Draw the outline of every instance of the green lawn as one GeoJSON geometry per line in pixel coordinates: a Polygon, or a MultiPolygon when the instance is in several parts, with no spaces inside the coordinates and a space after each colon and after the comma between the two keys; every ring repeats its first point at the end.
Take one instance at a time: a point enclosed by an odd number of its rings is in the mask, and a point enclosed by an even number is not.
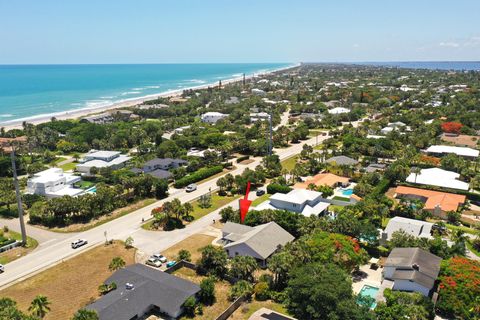
{"type": "Polygon", "coordinates": [[[236,199],[240,198],[240,195],[230,196],[220,196],[217,194],[212,194],[212,205],[208,208],[201,208],[200,209],[198,200],[193,201],[192,203],[194,210],[192,214],[195,220],[196,220],[222,207],[235,200],[236,199]]]}
{"type": "Polygon", "coordinates": [[[299,155],[295,155],[282,161],[281,163],[282,167],[283,168],[289,171],[293,170],[298,159],[299,159],[299,155]]]}
{"type": "Polygon", "coordinates": [[[341,211],[344,207],[345,206],[333,205],[333,204],[329,206],[328,209],[328,210],[333,212],[337,212],[341,211]]]}
{"type": "Polygon", "coordinates": [[[65,171],[67,171],[74,170],[75,168],[78,163],[76,162],[70,162],[65,164],[61,166],[58,167],[65,171]]]}
{"type": "Polygon", "coordinates": [[[473,246],[470,241],[466,241],[466,246],[468,249],[469,250],[478,257],[480,257],[480,252],[476,250],[473,246]]]}
{"type": "MultiPolygon", "coordinates": [[[[27,236],[27,245],[24,247],[18,247],[7,251],[0,254],[0,264],[6,264],[23,256],[34,249],[38,246],[38,242],[34,239],[27,236]]],[[[21,234],[11,230],[3,235],[8,238],[13,239],[20,241],[22,240],[21,234]]]]}
{"type": "Polygon", "coordinates": [[[76,188],[77,187],[85,190],[93,186],[94,184],[94,183],[90,181],[86,181],[82,180],[74,184],[76,188]]]}
{"type": "Polygon", "coordinates": [[[254,200],[251,205],[252,206],[254,207],[269,199],[271,195],[266,193],[266,194],[263,195],[254,200]]]}
{"type": "Polygon", "coordinates": [[[58,163],[62,161],[67,160],[67,158],[59,156],[57,156],[54,160],[49,163],[50,166],[54,166],[58,163]]]}

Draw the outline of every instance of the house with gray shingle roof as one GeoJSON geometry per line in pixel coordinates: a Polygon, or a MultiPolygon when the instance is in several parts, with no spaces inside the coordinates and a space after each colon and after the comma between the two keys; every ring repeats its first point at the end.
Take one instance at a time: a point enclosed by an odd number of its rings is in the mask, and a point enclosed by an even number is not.
{"type": "Polygon", "coordinates": [[[344,165],[349,166],[353,166],[359,163],[358,162],[357,160],[356,160],[346,156],[341,155],[339,156],[335,156],[330,158],[325,161],[328,163],[335,164],[339,166],[344,165]]]}
{"type": "Polygon", "coordinates": [[[281,227],[274,222],[271,222],[253,227],[235,223],[227,222],[222,230],[222,240],[224,244],[224,248],[227,252],[228,256],[232,258],[239,255],[244,256],[250,256],[256,259],[261,266],[265,266],[268,258],[279,249],[288,243],[294,240],[294,237],[281,227]]]}
{"type": "Polygon", "coordinates": [[[441,258],[429,252],[419,248],[394,248],[388,257],[383,269],[382,274],[384,280],[392,281],[393,285],[392,289],[401,291],[418,292],[428,297],[433,288],[439,273],[441,258]]]}
{"type": "Polygon", "coordinates": [[[111,291],[98,300],[86,307],[86,309],[95,310],[99,316],[99,320],[127,320],[140,318],[152,311],[156,311],[173,318],[179,317],[183,312],[183,304],[188,298],[196,295],[201,290],[198,285],[183,279],[141,264],[133,264],[117,271],[104,282],[109,285],[114,282],[117,286],[117,289],[111,291]]]}

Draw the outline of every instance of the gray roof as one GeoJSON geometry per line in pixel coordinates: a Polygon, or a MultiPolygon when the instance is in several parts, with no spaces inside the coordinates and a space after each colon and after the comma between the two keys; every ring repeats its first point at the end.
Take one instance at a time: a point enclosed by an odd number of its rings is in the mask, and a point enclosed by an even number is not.
{"type": "Polygon", "coordinates": [[[329,163],[335,162],[338,165],[354,165],[358,163],[358,161],[349,157],[341,155],[342,156],[336,156],[329,158],[329,159],[325,161],[329,163]]]}
{"type": "Polygon", "coordinates": [[[394,248],[387,259],[385,267],[394,267],[397,269],[393,274],[392,279],[411,280],[416,282],[428,288],[433,288],[434,283],[438,276],[440,269],[441,258],[429,252],[419,248],[394,248]]]}
{"type": "Polygon", "coordinates": [[[163,158],[156,158],[146,162],[144,165],[147,166],[154,166],[158,165],[165,166],[169,166],[175,163],[178,164],[184,164],[188,162],[186,161],[181,159],[163,158]]]}
{"type": "MultiPolygon", "coordinates": [[[[229,238],[234,235],[237,240],[226,245],[225,246],[226,249],[242,244],[246,245],[263,259],[267,259],[271,255],[280,247],[294,240],[294,237],[273,221],[265,224],[251,227],[250,231],[242,233],[243,234],[229,234],[229,238]]],[[[229,226],[230,229],[234,227],[241,231],[245,231],[242,225],[234,224],[238,226],[229,226]]]]}
{"type": "Polygon", "coordinates": [[[367,168],[366,166],[365,170],[368,174],[369,173],[375,172],[379,170],[382,170],[386,168],[386,166],[385,164],[381,164],[373,163],[374,164],[370,164],[367,168]]]}
{"type": "Polygon", "coordinates": [[[415,237],[426,238],[431,238],[431,230],[434,224],[429,222],[397,216],[391,219],[390,219],[384,231],[387,235],[387,240],[390,240],[394,232],[402,230],[406,233],[415,237]]]}
{"type": "Polygon", "coordinates": [[[166,170],[158,169],[155,170],[147,173],[145,173],[152,176],[153,177],[160,179],[168,179],[172,177],[173,175],[173,174],[166,170]]]}
{"type": "Polygon", "coordinates": [[[181,309],[183,304],[187,298],[194,295],[200,291],[200,287],[192,282],[185,280],[141,264],[135,264],[117,271],[104,282],[108,284],[115,282],[118,287],[93,303],[87,306],[87,309],[97,310],[100,320],[128,320],[137,315],[140,317],[150,306],[157,306],[162,312],[171,316],[175,316],[181,309]],[[125,289],[127,283],[133,284],[134,288],[129,290],[125,289]]]}
{"type": "Polygon", "coordinates": [[[251,227],[246,225],[235,223],[229,221],[227,222],[226,222],[222,229],[222,232],[228,234],[234,233],[237,234],[244,234],[254,229],[251,227]]]}

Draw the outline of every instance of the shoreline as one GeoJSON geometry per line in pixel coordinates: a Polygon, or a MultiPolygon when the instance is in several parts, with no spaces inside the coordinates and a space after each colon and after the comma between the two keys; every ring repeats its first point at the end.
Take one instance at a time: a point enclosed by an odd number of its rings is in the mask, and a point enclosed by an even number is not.
{"type": "MultiPolygon", "coordinates": [[[[5,129],[7,131],[14,129],[21,129],[23,128],[22,124],[25,122],[36,125],[50,121],[53,116],[58,120],[63,120],[76,119],[87,116],[101,113],[112,110],[131,107],[152,100],[160,98],[165,98],[178,97],[186,90],[200,90],[218,86],[218,81],[195,86],[174,90],[165,91],[140,97],[127,99],[115,102],[109,105],[87,108],[75,109],[53,113],[48,115],[39,115],[26,118],[22,118],[8,121],[9,122],[0,123],[0,127],[5,129]]],[[[263,72],[255,73],[245,77],[246,80],[250,80],[255,76],[262,76],[298,67],[302,64],[296,63],[292,65],[263,72]]],[[[241,81],[243,80],[243,77],[222,79],[222,85],[226,85],[241,81]]]]}

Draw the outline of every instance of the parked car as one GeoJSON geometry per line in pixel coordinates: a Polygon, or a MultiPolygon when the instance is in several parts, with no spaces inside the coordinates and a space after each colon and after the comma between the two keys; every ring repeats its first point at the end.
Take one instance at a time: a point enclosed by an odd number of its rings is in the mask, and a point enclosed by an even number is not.
{"type": "Polygon", "coordinates": [[[83,239],[79,239],[71,243],[71,245],[72,249],[75,249],[85,245],[88,243],[87,240],[83,239]]]}
{"type": "Polygon", "coordinates": [[[161,263],[165,263],[167,262],[167,258],[161,254],[157,253],[151,256],[151,258],[155,259],[161,262],[161,263]]]}
{"type": "Polygon", "coordinates": [[[167,268],[173,267],[176,263],[176,261],[169,261],[166,265],[167,268]]]}
{"type": "Polygon", "coordinates": [[[185,192],[192,192],[196,190],[197,190],[197,185],[195,184],[191,184],[187,186],[185,190],[187,191],[185,192]]]}
{"type": "Polygon", "coordinates": [[[146,262],[146,264],[157,268],[161,267],[162,263],[162,262],[156,259],[151,257],[152,258],[149,258],[146,262]]]}
{"type": "Polygon", "coordinates": [[[5,268],[1,263],[0,265],[0,273],[1,273],[5,272],[5,268]]]}
{"type": "Polygon", "coordinates": [[[256,190],[256,196],[261,196],[265,194],[265,190],[261,189],[257,189],[259,190],[256,190]]]}

